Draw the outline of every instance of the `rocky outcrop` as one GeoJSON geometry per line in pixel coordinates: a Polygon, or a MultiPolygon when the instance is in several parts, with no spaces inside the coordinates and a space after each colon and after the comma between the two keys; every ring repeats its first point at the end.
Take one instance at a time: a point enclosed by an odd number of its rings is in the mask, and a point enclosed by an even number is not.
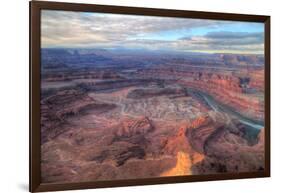
{"type": "Polygon", "coordinates": [[[177,153],[181,151],[186,152],[190,152],[191,150],[190,144],[189,143],[187,139],[185,134],[186,130],[186,128],[182,127],[178,130],[177,134],[167,139],[166,143],[163,149],[164,152],[168,154],[177,155],[177,153]]]}
{"type": "Polygon", "coordinates": [[[114,136],[109,146],[107,151],[101,153],[100,155],[96,155],[92,160],[103,161],[110,158],[115,161],[117,167],[124,165],[127,160],[134,158],[138,159],[142,159],[146,154],[146,150],[147,146],[150,142],[147,136],[149,133],[153,132],[155,128],[152,122],[149,118],[145,117],[141,117],[138,119],[132,119],[128,118],[124,120],[113,129],[113,134],[114,136]],[[117,150],[113,147],[122,144],[122,148],[117,150]]]}
{"type": "Polygon", "coordinates": [[[152,132],[155,128],[151,120],[147,117],[142,117],[138,119],[132,119],[124,120],[118,127],[117,131],[115,133],[117,138],[118,137],[120,138],[125,137],[131,137],[137,135],[145,135],[150,132],[152,132]]]}
{"type": "MultiPolygon", "coordinates": [[[[234,130],[226,126],[222,126],[208,130],[211,132],[207,132],[198,140],[196,140],[196,137],[190,138],[193,142],[193,147],[198,150],[202,152],[205,156],[204,160],[194,165],[192,168],[193,173],[197,174],[208,173],[216,173],[233,172],[254,171],[263,170],[264,166],[264,159],[263,152],[264,154],[262,131],[259,136],[258,141],[256,145],[251,145],[251,143],[245,136],[242,129],[241,131],[237,126],[234,130]]],[[[193,136],[200,135],[202,128],[198,128],[191,132],[193,136]]]]}
{"type": "Polygon", "coordinates": [[[45,143],[47,141],[54,138],[67,130],[71,129],[67,122],[68,119],[74,116],[78,116],[89,111],[97,113],[101,113],[116,107],[112,104],[103,104],[95,102],[94,100],[85,93],[75,90],[64,90],[58,92],[55,94],[43,99],[41,102],[41,143],[45,143]]]}
{"type": "MultiPolygon", "coordinates": [[[[204,155],[194,149],[193,148],[186,134],[189,129],[188,127],[189,125],[185,125],[185,126],[179,128],[176,134],[175,135],[168,138],[163,149],[165,155],[174,155],[177,159],[175,166],[162,173],[161,176],[172,176],[185,175],[189,175],[193,174],[192,170],[192,166],[197,163],[203,160],[204,159],[204,155]]],[[[200,118],[199,120],[194,122],[190,124],[191,129],[192,127],[196,127],[196,124],[200,124],[202,120],[200,118]]]]}
{"type": "Polygon", "coordinates": [[[204,117],[198,117],[200,118],[194,120],[189,126],[186,133],[188,138],[188,140],[194,150],[198,152],[203,154],[205,153],[204,148],[205,148],[205,144],[207,140],[213,133],[217,131],[217,127],[211,119],[211,118],[207,116],[202,116],[204,117]]]}

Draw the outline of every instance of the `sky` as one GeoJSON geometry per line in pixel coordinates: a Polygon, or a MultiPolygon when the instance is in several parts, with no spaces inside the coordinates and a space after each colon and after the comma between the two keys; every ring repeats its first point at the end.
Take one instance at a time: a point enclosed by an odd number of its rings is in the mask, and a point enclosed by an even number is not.
{"type": "Polygon", "coordinates": [[[164,17],[131,15],[84,12],[42,10],[41,15],[41,44],[43,48],[92,48],[115,49],[135,49],[158,50],[168,50],[188,52],[222,53],[263,54],[264,48],[264,23],[227,21],[198,19],[164,17]]]}

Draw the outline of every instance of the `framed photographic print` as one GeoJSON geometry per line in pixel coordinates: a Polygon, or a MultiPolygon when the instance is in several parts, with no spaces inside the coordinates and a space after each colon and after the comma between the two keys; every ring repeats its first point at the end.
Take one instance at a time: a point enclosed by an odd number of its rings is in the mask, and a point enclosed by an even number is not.
{"type": "Polygon", "coordinates": [[[31,1],[30,6],[30,192],[154,184],[264,177],[270,177],[270,16],[173,10],[49,2],[31,1]]]}

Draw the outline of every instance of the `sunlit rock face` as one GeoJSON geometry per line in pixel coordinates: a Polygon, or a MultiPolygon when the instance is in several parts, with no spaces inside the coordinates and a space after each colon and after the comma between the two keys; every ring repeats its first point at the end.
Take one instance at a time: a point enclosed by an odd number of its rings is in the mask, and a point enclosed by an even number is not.
{"type": "Polygon", "coordinates": [[[220,54],[196,56],[176,56],[171,57],[160,55],[149,56],[144,54],[138,57],[138,63],[131,55],[121,56],[106,52],[87,51],[86,53],[93,63],[73,64],[77,59],[71,52],[53,53],[47,52],[48,63],[43,62],[41,86],[41,156],[42,182],[68,182],[148,178],[166,176],[197,175],[224,173],[260,171],[264,169],[264,102],[263,69],[261,56],[251,57],[244,55],[231,55],[220,54]],[[70,57],[64,61],[65,54],[70,57]],[[56,64],[57,59],[61,65],[51,65],[56,64]]]}

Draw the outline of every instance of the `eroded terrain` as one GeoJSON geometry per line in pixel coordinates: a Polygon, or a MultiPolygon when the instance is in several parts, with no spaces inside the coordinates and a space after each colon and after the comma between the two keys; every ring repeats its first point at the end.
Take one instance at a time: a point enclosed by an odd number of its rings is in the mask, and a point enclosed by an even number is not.
{"type": "Polygon", "coordinates": [[[72,50],[43,49],[43,53],[41,70],[42,74],[41,122],[42,178],[43,182],[68,182],[125,179],[146,178],[167,176],[259,171],[264,169],[264,131],[263,60],[261,56],[251,55],[240,56],[236,55],[221,55],[215,54],[195,56],[190,55],[164,56],[158,54],[124,55],[103,50],[80,51],[80,56],[78,50],[74,55],[72,50]],[[89,59],[85,61],[80,59],[84,57],[89,59]]]}

